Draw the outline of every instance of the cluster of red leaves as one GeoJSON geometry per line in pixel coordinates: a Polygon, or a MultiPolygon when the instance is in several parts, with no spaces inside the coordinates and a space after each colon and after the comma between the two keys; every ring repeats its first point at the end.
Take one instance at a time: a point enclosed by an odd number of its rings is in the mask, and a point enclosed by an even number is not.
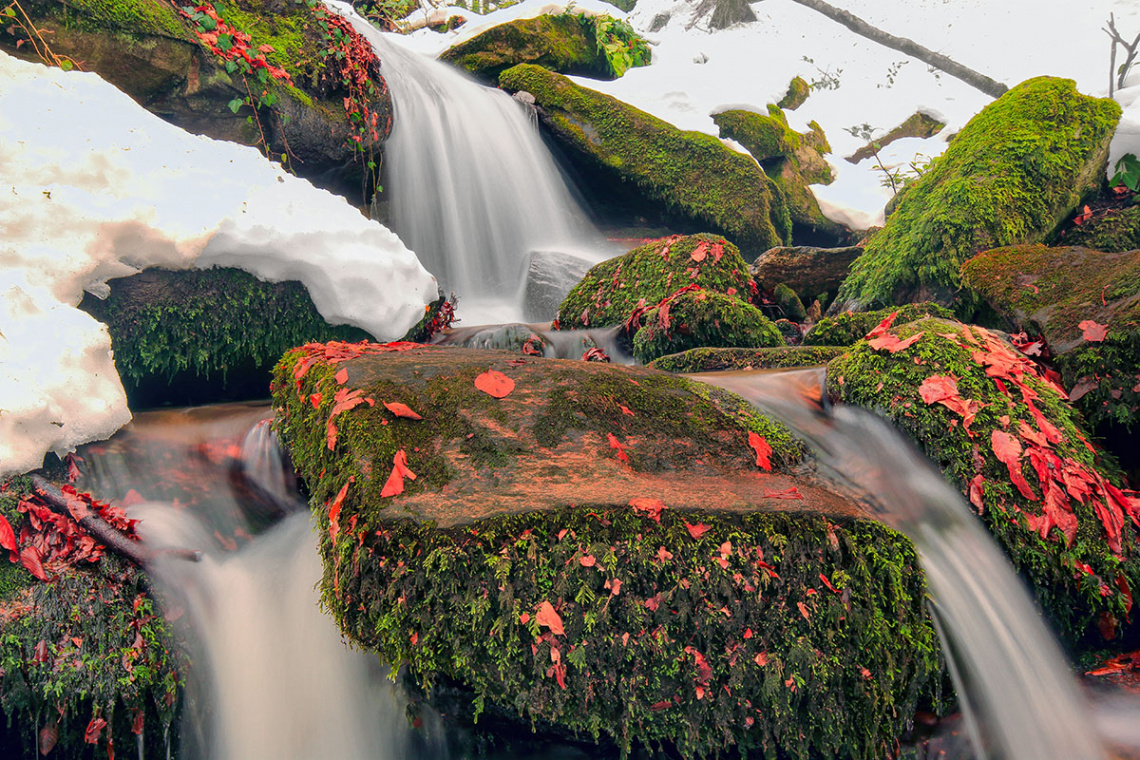
{"type": "Polygon", "coordinates": [[[675,291],[664,298],[656,304],[652,306],[647,305],[644,299],[640,299],[637,305],[626,320],[623,326],[626,335],[632,337],[644,324],[646,315],[654,311],[656,312],[656,326],[667,335],[672,325],[670,314],[670,307],[681,294],[701,290],[701,286],[697,284],[690,284],[675,291]]]}
{"type": "MultiPolygon", "coordinates": [[[[958,332],[940,333],[941,337],[969,351],[973,362],[983,368],[999,392],[1006,397],[1010,412],[1020,400],[1033,419],[1035,427],[1019,420],[1015,426],[1009,413],[998,417],[1001,428],[991,429],[988,444],[998,461],[1006,465],[1010,481],[1025,500],[1042,503],[1040,514],[1031,514],[1012,504],[1012,509],[1023,514],[1030,528],[1047,540],[1053,527],[1059,528],[1067,545],[1071,545],[1077,534],[1078,520],[1073,510],[1073,503],[1092,505],[1103,527],[1110,550],[1119,556],[1122,551],[1122,533],[1126,514],[1140,526],[1140,500],[1129,496],[1106,480],[1097,470],[1057,451],[1057,445],[1067,442],[1064,432],[1047,419],[1036,404],[1042,399],[1029,380],[1034,380],[1052,388],[1064,399],[1066,394],[1029,359],[986,331],[963,326],[958,332]],[[1036,490],[1026,477],[1024,466],[1026,462],[1038,481],[1036,490]]],[[[962,428],[971,439],[978,435],[969,428],[980,408],[978,402],[960,396],[956,377],[932,375],[921,384],[918,394],[926,404],[941,404],[962,418],[962,428]]],[[[913,346],[921,332],[906,341],[881,341],[893,315],[872,332],[871,348],[895,353],[903,342],[913,346]]],[[[981,512],[985,509],[984,477],[979,471],[970,482],[968,492],[971,503],[981,512]]],[[[1079,441],[1091,451],[1096,451],[1084,438],[1079,441]]],[[[1000,502],[999,507],[1006,512],[1011,506],[1000,502]]]]}
{"type": "Polygon", "coordinates": [[[324,41],[327,46],[325,59],[349,94],[343,98],[343,106],[350,123],[354,125],[356,132],[348,138],[358,145],[366,138],[378,143],[391,128],[391,114],[382,127],[379,123],[379,113],[370,108],[369,102],[384,92],[386,87],[379,75],[380,62],[369,42],[357,32],[347,19],[329,11],[321,4],[313,9],[315,19],[323,27],[324,41]]]}
{"type": "MultiPolygon", "coordinates": [[[[262,68],[273,78],[292,85],[291,77],[284,69],[272,65],[266,59],[264,55],[275,51],[270,45],[260,45],[255,52],[250,46],[251,37],[247,34],[231,27],[219,16],[212,3],[202,3],[192,8],[193,12],[203,14],[214,22],[215,28],[208,30],[195,30],[196,36],[213,54],[226,61],[243,61],[252,72],[262,68]]],[[[177,2],[172,2],[173,7],[187,19],[195,20],[193,15],[177,2]]]]}
{"type": "Polygon", "coordinates": [[[0,514],[0,548],[8,549],[10,562],[21,564],[39,580],[50,580],[49,572],[57,574],[64,569],[85,561],[93,564],[102,558],[105,548],[79,526],[77,519],[92,511],[126,536],[133,537],[135,521],[128,519],[122,509],[96,500],[88,494],[77,492],[72,486],[64,486],[62,490],[68,498],[71,516],[59,515],[46,506],[38,496],[33,495],[18,502],[18,511],[27,517],[20,529],[18,536],[6,518],[0,514]]]}

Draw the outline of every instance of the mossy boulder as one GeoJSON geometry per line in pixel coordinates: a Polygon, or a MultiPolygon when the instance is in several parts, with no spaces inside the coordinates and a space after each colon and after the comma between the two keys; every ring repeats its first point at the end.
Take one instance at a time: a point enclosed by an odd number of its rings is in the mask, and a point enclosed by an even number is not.
{"type": "Polygon", "coordinates": [[[691,290],[669,299],[645,315],[645,324],[635,333],[633,341],[633,355],[640,362],[645,364],[661,356],[699,347],[770,347],[784,345],[785,341],[780,333],[758,308],[736,297],[705,290],[691,290]]]}
{"type": "Polygon", "coordinates": [[[826,364],[846,351],[846,347],[834,346],[781,346],[768,348],[697,348],[660,357],[649,363],[650,368],[676,373],[699,373],[732,370],[770,369],[785,369],[818,366],[826,364]]]}
{"type": "Polygon", "coordinates": [[[350,327],[328,325],[316,310],[306,289],[298,282],[269,283],[238,269],[219,268],[204,270],[147,270],[137,275],[110,281],[110,294],[105,300],[86,294],[79,307],[109,327],[116,366],[133,407],[170,403],[181,405],[266,396],[273,363],[289,348],[312,341],[333,339],[360,340],[369,337],[366,332],[350,327]]]}
{"type": "Polygon", "coordinates": [[[610,737],[627,752],[633,744],[675,746],[684,756],[707,755],[732,747],[789,757],[883,757],[940,671],[938,645],[925,612],[925,587],[910,543],[888,528],[857,518],[852,505],[791,468],[803,452],[781,428],[729,394],[651,369],[529,358],[496,352],[391,345],[292,350],[276,369],[277,426],[308,483],[320,531],[325,603],[349,638],[392,664],[406,663],[413,678],[426,686],[447,678],[473,690],[476,713],[495,710],[590,737],[610,737]],[[763,434],[774,450],[774,472],[759,471],[748,433],[763,434]],[[474,386],[491,369],[515,384],[499,399],[474,386]],[[417,475],[402,479],[404,492],[385,497],[394,459],[417,475]],[[370,399],[329,419],[335,403],[357,392],[370,399]],[[401,401],[424,419],[393,416],[382,404],[401,401]],[[329,449],[329,421],[336,424],[334,447],[329,449]],[[785,500],[793,486],[804,499],[785,500]]]}
{"type": "Polygon", "coordinates": [[[808,82],[798,75],[791,80],[787,91],[783,98],[776,104],[778,108],[786,110],[795,110],[805,102],[811,93],[811,88],[808,82]]]}
{"type": "Polygon", "coordinates": [[[947,309],[934,303],[919,303],[869,312],[849,312],[830,317],[823,318],[806,333],[803,340],[804,345],[833,346],[850,346],[861,340],[889,315],[898,312],[892,323],[896,327],[929,316],[952,319],[954,315],[947,309]]]}
{"type": "Polygon", "coordinates": [[[773,298],[783,313],[786,319],[792,322],[801,323],[806,319],[806,310],[801,300],[794,290],[785,283],[779,283],[773,290],[773,298]]]}
{"type": "Polygon", "coordinates": [[[1067,228],[1061,237],[1057,238],[1054,244],[1065,246],[1078,246],[1106,252],[1122,252],[1140,249],[1140,204],[1118,209],[1108,209],[1094,214],[1089,220],[1079,225],[1067,228]]]}
{"type": "MultiPolygon", "coordinates": [[[[304,3],[239,0],[217,5],[216,12],[227,33],[209,16],[199,23],[178,9],[183,6],[162,0],[30,0],[22,4],[33,24],[41,30],[56,55],[67,57],[116,86],[149,111],[190,132],[249,145],[258,145],[312,183],[360,202],[371,177],[362,155],[379,150],[391,124],[392,105],[375,56],[365,60],[336,55],[323,6],[310,7],[304,3]],[[236,46],[247,44],[249,55],[290,75],[292,82],[266,75],[268,69],[259,65],[243,75],[241,67],[212,51],[207,42],[211,30],[236,46]],[[344,104],[346,98],[357,100],[357,113],[376,114],[377,130],[363,130],[351,119],[344,104]],[[269,96],[255,109],[244,102],[252,92],[269,96]],[[345,77],[349,65],[354,66],[355,84],[350,88],[345,77]],[[236,38],[237,33],[249,35],[248,44],[236,38]]],[[[27,60],[37,60],[36,47],[16,35],[0,34],[0,49],[27,60]]]]}
{"type": "Polygon", "coordinates": [[[736,246],[719,236],[705,233],[683,237],[678,236],[652,241],[625,254],[594,265],[559,305],[558,321],[562,330],[620,324],[642,303],[651,306],[684,287],[695,284],[705,290],[748,298],[752,287],[747,266],[736,246]]]}
{"type": "Polygon", "coordinates": [[[841,244],[849,240],[851,231],[825,217],[808,185],[816,183],[828,184],[833,181],[833,172],[822,155],[831,151],[821,127],[813,121],[808,132],[800,134],[790,128],[781,109],[770,105],[768,115],[737,109],[714,114],[713,119],[719,128],[721,137],[736,140],[748,150],[782,191],[793,225],[793,237],[797,240],[810,240],[813,244],[828,245],[841,244]]]}
{"type": "Polygon", "coordinates": [[[1140,249],[1116,254],[1077,247],[1053,248],[1039,245],[995,249],[978,255],[963,265],[963,277],[1014,330],[1027,332],[1031,337],[1044,336],[1057,364],[1072,401],[1092,424],[1111,422],[1131,428],[1140,421],[1140,249]]]}
{"type": "MultiPolygon", "coordinates": [[[[166,753],[165,737],[171,738],[182,691],[180,673],[186,662],[171,630],[148,595],[149,581],[138,567],[109,552],[91,561],[58,559],[49,563],[46,544],[41,544],[47,581],[37,579],[24,563],[10,562],[6,549],[0,561],[0,747],[5,757],[91,758],[92,746],[83,740],[91,721],[103,719],[107,725],[98,732],[99,752],[104,746],[137,747],[156,758],[166,753]],[[131,735],[136,718],[144,728],[140,736],[131,735]]],[[[24,549],[33,552],[34,536],[51,533],[52,526],[34,522],[25,501],[35,501],[29,478],[19,476],[0,485],[0,515],[12,526],[24,549]]],[[[78,545],[82,531],[70,519],[56,514],[53,519],[80,533],[66,540],[78,545]]],[[[64,540],[60,531],[53,532],[58,541],[50,551],[60,551],[64,540]]]]}
{"type": "Polygon", "coordinates": [[[1078,640],[1094,626],[1107,635],[1128,621],[1132,590],[1140,580],[1136,536],[1126,516],[1137,507],[1112,484],[1119,484],[1119,472],[1113,460],[1090,445],[1080,417],[1029,360],[991,332],[943,319],[925,318],[894,329],[872,341],[861,341],[828,365],[828,389],[833,398],[879,411],[912,437],[954,485],[967,495],[983,522],[1032,589],[1053,625],[1070,643],[1078,640]]]}
{"type": "Polygon", "coordinates": [[[609,96],[584,88],[562,76],[524,63],[500,74],[499,85],[510,92],[527,91],[535,97],[541,123],[583,171],[595,174],[595,184],[616,185],[661,206],[699,228],[711,229],[732,240],[749,260],[768,248],[790,241],[790,221],[781,191],[752,160],[731,150],[710,135],[684,131],[609,96]]]}
{"type": "Polygon", "coordinates": [[[831,308],[831,313],[880,307],[892,304],[932,300],[947,306],[960,299],[966,312],[973,306],[974,296],[959,293],[961,264],[979,250],[1008,245],[1039,242],[1051,235],[1083,197],[1101,186],[1109,143],[1122,110],[1114,101],[1078,94],[1073,81],[1041,76],[1018,85],[976,115],[922,175],[898,194],[896,208],[880,231],[870,238],[831,308]]]}
{"type": "Polygon", "coordinates": [[[760,255],[750,266],[750,272],[757,283],[764,290],[772,290],[781,282],[794,290],[804,303],[809,303],[822,293],[835,293],[849,272],[851,264],[863,251],[862,247],[824,248],[805,246],[773,248],[760,255]]]}

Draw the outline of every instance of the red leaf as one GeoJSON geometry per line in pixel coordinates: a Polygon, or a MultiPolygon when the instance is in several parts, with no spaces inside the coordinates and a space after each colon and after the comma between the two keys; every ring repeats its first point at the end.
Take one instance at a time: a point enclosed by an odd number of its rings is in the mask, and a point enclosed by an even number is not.
{"type": "Polygon", "coordinates": [[[794,500],[802,500],[804,497],[798,490],[796,486],[791,486],[781,491],[770,492],[766,491],[763,495],[764,498],[768,498],[794,500]]]}
{"type": "Polygon", "coordinates": [[[51,753],[58,741],[59,732],[57,723],[53,723],[43,727],[39,733],[39,751],[42,756],[46,756],[51,753]]]}
{"type": "Polygon", "coordinates": [[[318,408],[320,403],[322,399],[322,393],[315,393],[310,395],[309,399],[314,409],[318,408]]]}
{"type": "Polygon", "coordinates": [[[690,535],[693,539],[698,539],[711,529],[709,526],[699,523],[694,525],[682,520],[685,526],[690,535]]]}
{"type": "Polygon", "coordinates": [[[135,735],[142,735],[145,723],[145,712],[143,709],[135,708],[133,712],[133,718],[131,732],[135,735]]]}
{"type": "Polygon", "coordinates": [[[89,723],[85,730],[84,741],[92,744],[96,743],[100,737],[103,729],[107,726],[107,721],[99,717],[93,717],[89,723]]]}
{"type": "Polygon", "coordinates": [[[772,453],[772,449],[764,437],[750,430],[749,435],[749,445],[756,451],[756,465],[761,468],[767,471],[771,471],[772,467],[769,457],[772,453]]]}
{"type": "Polygon", "coordinates": [[[385,408],[395,416],[415,420],[423,420],[420,415],[412,410],[405,404],[398,402],[391,402],[393,403],[384,402],[385,408]]]}
{"type": "MultiPolygon", "coordinates": [[[[350,484],[354,480],[351,476],[345,483],[331,503],[329,507],[329,532],[330,540],[334,545],[339,531],[339,514],[350,484]]],[[[401,482],[401,491],[402,489],[402,480],[401,482]]]]}
{"type": "Polygon", "coordinates": [[[1011,481],[1024,497],[1035,502],[1038,498],[1025,479],[1021,469],[1022,447],[1017,438],[1003,431],[994,429],[991,434],[991,446],[997,458],[1006,465],[1009,471],[1011,481]]]}
{"type": "Polygon", "coordinates": [[[868,345],[875,350],[886,350],[892,354],[896,353],[909,347],[923,337],[924,332],[920,332],[902,341],[893,334],[888,333],[872,339],[868,341],[868,345]]]}
{"type": "Polygon", "coordinates": [[[1089,220],[1092,216],[1092,212],[1089,206],[1085,205],[1082,210],[1073,220],[1073,224],[1078,226],[1089,220]]]}
{"type": "Polygon", "coordinates": [[[630,500],[629,505],[635,512],[653,520],[655,522],[660,523],[660,517],[661,511],[667,508],[663,502],[657,499],[641,497],[636,497],[630,500]]]}
{"type": "Polygon", "coordinates": [[[979,514],[984,513],[984,501],[983,486],[985,479],[981,474],[977,474],[971,481],[969,487],[969,500],[977,509],[979,514]]]}
{"type": "Polygon", "coordinates": [[[338,385],[342,385],[347,382],[348,376],[347,369],[343,368],[335,374],[335,381],[338,385]]]}
{"type": "Polygon", "coordinates": [[[766,652],[761,652],[756,655],[754,659],[757,665],[763,667],[768,663],[768,656],[766,652]]]}
{"type": "Polygon", "coordinates": [[[656,556],[657,560],[663,563],[672,559],[673,558],[673,554],[667,550],[664,546],[660,546],[656,556]]]}
{"type": "Polygon", "coordinates": [[[623,414],[632,417],[636,415],[631,410],[624,406],[619,404],[619,408],[620,408],[623,414]]]}
{"type": "Polygon", "coordinates": [[[381,493],[381,497],[385,498],[397,495],[404,492],[404,477],[414,481],[417,476],[407,468],[407,462],[405,450],[401,449],[395,453],[393,460],[393,469],[381,493]]]}
{"type": "Polygon", "coordinates": [[[691,252],[691,259],[696,262],[700,262],[704,260],[708,252],[708,245],[706,242],[702,242],[691,252]]]}
{"type": "Polygon", "coordinates": [[[797,602],[797,606],[801,614],[806,620],[810,621],[810,614],[806,606],[803,602],[797,602]]]}
{"type": "Polygon", "coordinates": [[[829,590],[834,593],[840,593],[832,584],[826,576],[822,572],[818,575],[820,579],[829,590]]]}
{"type": "Polygon", "coordinates": [[[540,604],[536,614],[536,621],[539,626],[544,626],[550,629],[550,631],[556,635],[564,635],[564,629],[562,620],[549,601],[544,601],[540,604]]]}
{"type": "Polygon", "coordinates": [[[39,550],[33,546],[28,546],[21,551],[19,557],[21,564],[40,580],[47,581],[48,579],[41,562],[41,554],[39,550]]]}
{"type": "Polygon", "coordinates": [[[626,454],[623,446],[612,433],[607,433],[607,439],[611,448],[617,450],[617,458],[628,465],[631,462],[626,454]]]}
{"type": "Polygon", "coordinates": [[[475,377],[474,384],[476,388],[496,398],[503,398],[511,393],[515,386],[515,382],[504,374],[494,370],[489,370],[475,377]]]}
{"type": "Polygon", "coordinates": [[[596,558],[592,555],[585,555],[579,558],[580,564],[584,567],[594,567],[596,564],[596,558]]]}
{"type": "Polygon", "coordinates": [[[13,529],[10,524],[4,516],[0,514],[0,547],[9,550],[10,554],[10,560],[14,562],[18,560],[18,547],[13,529]]]}
{"type": "Polygon", "coordinates": [[[879,336],[885,334],[893,323],[899,312],[895,311],[882,320],[878,326],[877,326],[865,336],[865,339],[871,339],[879,336]]]}
{"type": "Polygon", "coordinates": [[[1108,329],[1106,325],[1101,325],[1091,319],[1082,321],[1077,325],[1082,331],[1082,336],[1086,341],[1093,342],[1100,342],[1106,339],[1108,329]]]}

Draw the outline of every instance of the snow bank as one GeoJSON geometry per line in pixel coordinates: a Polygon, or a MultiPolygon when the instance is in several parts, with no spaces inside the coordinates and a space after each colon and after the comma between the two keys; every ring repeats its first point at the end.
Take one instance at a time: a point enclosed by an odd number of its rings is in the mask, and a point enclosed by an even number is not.
{"type": "MultiPolygon", "coordinates": [[[[822,126],[835,152],[829,158],[838,179],[830,186],[813,186],[824,212],[837,221],[861,228],[881,223],[883,208],[891,195],[873,158],[854,166],[843,159],[866,142],[846,131],[866,124],[880,137],[918,110],[939,115],[948,125],[938,136],[889,146],[882,156],[888,168],[908,170],[910,164],[942,153],[947,139],[992,100],[988,96],[922,62],[862,38],[820,14],[790,0],[767,0],[750,4],[759,20],[715,32],[696,14],[697,0],[639,0],[627,20],[653,44],[653,64],[632,70],[611,83],[575,77],[580,84],[618,98],[682,128],[719,134],[709,114],[735,106],[761,111],[781,98],[794,75],[816,84],[806,104],[787,114],[791,126],[802,132],[813,119],[822,126]]],[[[1090,0],[1076,5],[1068,0],[832,0],[839,7],[892,34],[910,39],[1010,86],[1040,74],[1074,78],[1083,93],[1107,95],[1109,41],[1102,30],[1111,12],[1121,33],[1129,39],[1140,31],[1140,4],[1134,0],[1090,0]]],[[[1140,154],[1140,97],[1132,96],[1113,148],[1114,157],[1129,152],[1140,154]]],[[[529,0],[481,18],[455,9],[480,28],[514,17],[534,15],[550,5],[548,0],[529,0]]],[[[421,30],[406,44],[435,55],[474,31],[465,27],[446,35],[421,30]]]]}
{"type": "Polygon", "coordinates": [[[0,319],[0,477],[38,467],[46,451],[66,452],[81,443],[107,437],[131,418],[114,368],[107,329],[76,308],[84,291],[106,292],[106,279],[128,275],[152,265],[172,268],[237,266],[270,281],[298,278],[308,287],[317,308],[329,322],[354,324],[381,338],[399,337],[417,320],[436,293],[436,282],[392,232],[369,220],[341,199],[283,172],[253,149],[189,134],[156,118],[93,74],[62,71],[19,61],[0,52],[0,319]]]}

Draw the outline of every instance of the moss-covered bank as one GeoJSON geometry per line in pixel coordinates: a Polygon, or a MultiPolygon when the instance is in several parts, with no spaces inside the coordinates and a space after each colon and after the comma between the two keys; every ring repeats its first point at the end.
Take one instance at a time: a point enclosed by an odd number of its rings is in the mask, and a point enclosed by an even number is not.
{"type": "Polygon", "coordinates": [[[953,315],[948,309],[932,303],[918,303],[868,312],[848,312],[831,317],[824,317],[804,335],[803,342],[804,346],[850,346],[862,339],[884,319],[892,314],[896,314],[892,324],[897,327],[927,316],[951,319],[953,315]]]}
{"type": "Polygon", "coordinates": [[[616,182],[704,228],[717,231],[737,244],[748,260],[767,249],[790,241],[791,225],[782,193],[752,160],[725,147],[720,141],[706,134],[682,131],[663,121],[608,96],[576,85],[565,77],[525,63],[501,73],[499,85],[510,92],[527,91],[535,97],[541,122],[570,155],[612,183],[616,182]]]}
{"type": "Polygon", "coordinates": [[[1078,416],[1028,359],[985,330],[931,317],[897,328],[874,341],[862,341],[828,365],[828,390],[835,398],[879,411],[916,440],[928,456],[942,467],[945,477],[965,494],[1020,573],[1029,581],[1037,599],[1055,627],[1070,643],[1088,633],[1093,624],[1109,634],[1129,619],[1132,590],[1140,580],[1135,533],[1126,517],[1140,506],[1113,487],[1120,475],[1113,461],[1091,446],[1078,416]],[[916,338],[912,344],[900,346],[894,340],[916,338]]]}
{"type": "Polygon", "coordinates": [[[331,326],[318,314],[304,286],[297,282],[268,283],[244,271],[225,267],[206,270],[149,270],[131,277],[112,280],[110,294],[104,301],[87,295],[80,307],[108,326],[118,372],[130,399],[150,405],[157,402],[198,403],[236,397],[264,397],[274,362],[288,349],[312,340],[345,339],[358,340],[368,336],[357,328],[331,326]]]}
{"type": "Polygon", "coordinates": [[[705,290],[695,290],[683,293],[667,300],[645,315],[645,323],[633,338],[633,355],[639,362],[646,364],[659,357],[697,347],[772,347],[784,345],[784,339],[777,328],[754,306],[736,297],[705,290]]]}
{"type": "MultiPolygon", "coordinates": [[[[1019,84],[975,116],[918,180],[906,186],[897,197],[897,206],[882,229],[867,242],[864,254],[856,261],[833,307],[835,311],[868,309],[899,303],[933,300],[948,306],[960,297],[960,265],[980,249],[1045,240],[1083,198],[1101,184],[1109,143],[1121,112],[1116,102],[1080,95],[1071,80],[1041,77],[1019,84]]],[[[964,308],[973,307],[972,297],[964,297],[964,308]]]]}
{"type": "Polygon", "coordinates": [[[1140,249],[1140,204],[1118,209],[1106,209],[1080,225],[1069,227],[1054,243],[1060,246],[1078,246],[1105,252],[1122,252],[1140,249]]]}
{"type": "Polygon", "coordinates": [[[782,346],[770,348],[696,348],[654,359],[648,366],[655,369],[676,373],[697,373],[733,370],[770,369],[785,369],[823,365],[845,352],[847,348],[840,346],[782,346]]]}
{"type": "Polygon", "coordinates": [[[290,351],[275,370],[279,429],[309,484],[326,566],[322,586],[326,604],[349,637],[393,663],[407,662],[413,677],[426,685],[446,676],[473,688],[478,712],[489,706],[590,736],[610,736],[627,751],[634,743],[673,747],[687,758],[735,748],[769,757],[883,757],[940,674],[938,645],[924,609],[925,585],[909,541],[885,528],[857,518],[852,504],[827,500],[810,476],[793,467],[804,452],[786,433],[733,396],[654,370],[404,344],[370,345],[327,344],[290,351]],[[760,469],[752,432],[772,447],[772,472],[760,469]],[[491,369],[512,381],[488,386],[500,399],[474,385],[491,369]],[[424,419],[396,416],[385,404],[403,403],[424,419]],[[401,469],[402,494],[389,488],[401,469]]]}
{"type": "Polygon", "coordinates": [[[1052,248],[1039,245],[995,249],[976,256],[963,266],[963,277],[1013,329],[1027,332],[1032,337],[1043,336],[1055,357],[1069,395],[1091,423],[1112,422],[1131,428],[1140,420],[1140,250],[1120,253],[1108,253],[1076,247],[1052,248]]]}

